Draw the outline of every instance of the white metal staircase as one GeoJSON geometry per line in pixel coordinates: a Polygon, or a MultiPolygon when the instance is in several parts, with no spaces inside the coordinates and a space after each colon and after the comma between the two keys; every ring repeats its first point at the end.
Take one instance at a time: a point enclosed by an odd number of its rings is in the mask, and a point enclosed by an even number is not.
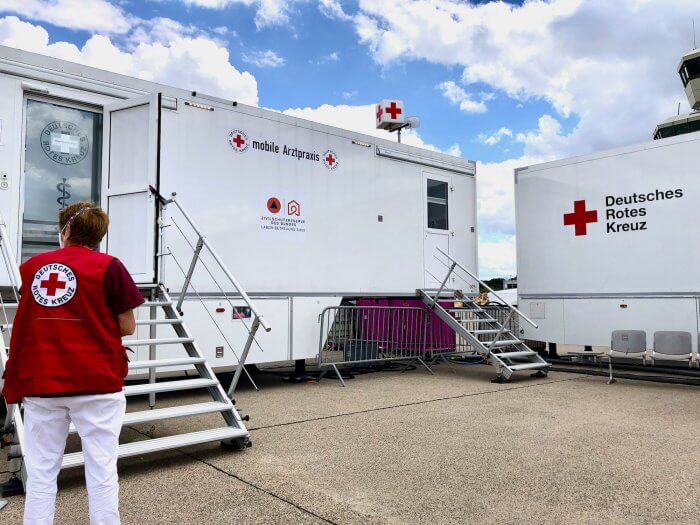
{"type": "MultiPolygon", "coordinates": [[[[242,418],[230,397],[235,384],[226,392],[199,349],[193,336],[184,323],[178,307],[162,284],[151,284],[138,287],[146,301],[137,311],[137,331],[135,337],[123,339],[124,344],[128,349],[149,348],[144,360],[132,360],[129,364],[129,374],[148,372],[148,382],[128,383],[124,390],[126,397],[149,395],[149,409],[127,412],[122,427],[168,419],[183,418],[218,413],[223,417],[219,425],[213,428],[120,444],[119,458],[210,442],[220,441],[226,449],[243,449],[250,445],[249,435],[242,418]],[[207,392],[208,399],[155,409],[155,396],[160,393],[192,391],[207,392]],[[158,358],[159,348],[168,346],[167,356],[158,358]],[[171,372],[167,378],[157,379],[161,371],[171,372]],[[139,337],[148,332],[147,338],[139,337]]],[[[21,278],[4,222],[0,216],[0,251],[11,285],[0,290],[0,374],[4,371],[8,358],[13,315],[19,301],[21,278]]],[[[24,431],[21,405],[8,405],[5,421],[2,427],[3,445],[9,447],[10,471],[15,473],[15,493],[20,491],[25,478],[22,462],[22,449],[24,441],[24,431]]],[[[67,453],[63,459],[62,468],[78,467],[84,464],[83,452],[67,453]]],[[[270,330],[256,310],[255,324],[244,353],[248,351],[259,324],[270,330]]],[[[235,381],[239,376],[244,366],[238,366],[235,381]]],[[[72,424],[69,432],[76,433],[72,424]]],[[[243,355],[240,362],[245,363],[243,355]]]]}
{"type": "Polygon", "coordinates": [[[448,273],[437,291],[420,290],[420,294],[422,299],[434,312],[445,323],[460,337],[470,345],[471,349],[496,368],[497,375],[493,382],[508,382],[515,371],[533,371],[540,376],[545,376],[550,366],[537,352],[531,349],[515,334],[505,327],[513,315],[518,315],[525,321],[536,327],[537,325],[521,312],[504,300],[504,304],[510,309],[510,315],[503,324],[493,317],[472,299],[452,295],[451,299],[463,306],[446,308],[439,304],[446,284],[456,269],[462,270],[499,298],[498,294],[457,261],[438,248],[438,250],[448,261],[448,273]]]}

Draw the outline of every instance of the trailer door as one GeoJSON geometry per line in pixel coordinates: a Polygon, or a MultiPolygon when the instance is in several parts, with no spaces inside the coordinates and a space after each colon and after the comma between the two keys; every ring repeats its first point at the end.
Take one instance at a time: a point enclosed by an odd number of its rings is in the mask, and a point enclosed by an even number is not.
{"type": "Polygon", "coordinates": [[[155,199],[148,189],[149,185],[158,187],[159,157],[160,94],[152,94],[104,106],[104,141],[103,170],[105,183],[104,200],[110,219],[110,225],[106,243],[106,251],[122,261],[137,283],[155,282],[156,276],[156,246],[157,232],[155,199]]]}
{"type": "MultiPolygon", "coordinates": [[[[436,250],[439,248],[446,253],[452,255],[451,251],[450,208],[449,197],[451,190],[451,179],[447,176],[424,172],[425,220],[424,247],[425,288],[435,288],[439,287],[448,271],[447,262],[444,257],[436,250]]],[[[453,282],[447,282],[447,287],[451,286],[453,282]]]]}

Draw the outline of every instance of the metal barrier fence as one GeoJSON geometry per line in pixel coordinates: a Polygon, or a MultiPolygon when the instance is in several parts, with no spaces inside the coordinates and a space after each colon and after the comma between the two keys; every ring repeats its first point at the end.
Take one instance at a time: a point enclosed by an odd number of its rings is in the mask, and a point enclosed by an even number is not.
{"type": "MultiPolygon", "coordinates": [[[[345,385],[337,365],[389,361],[401,361],[418,362],[432,373],[426,362],[442,354],[456,352],[454,333],[427,309],[415,307],[363,306],[326,307],[320,315],[320,343],[318,361],[320,369],[333,368],[344,387],[345,385]]],[[[326,370],[322,370],[321,378],[325,374],[326,370]]]]}

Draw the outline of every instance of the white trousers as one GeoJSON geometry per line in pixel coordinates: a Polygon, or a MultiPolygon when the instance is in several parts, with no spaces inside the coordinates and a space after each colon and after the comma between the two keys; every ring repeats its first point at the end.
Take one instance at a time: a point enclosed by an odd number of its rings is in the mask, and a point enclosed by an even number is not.
{"type": "Polygon", "coordinates": [[[89,503],[90,525],[118,525],[120,521],[118,506],[119,488],[117,470],[118,440],[125,411],[126,402],[123,392],[111,394],[48,398],[28,397],[23,399],[25,432],[24,461],[27,475],[24,525],[53,525],[57,487],[57,479],[63,458],[70,422],[73,422],[81,439],[85,460],[85,474],[89,503]]]}

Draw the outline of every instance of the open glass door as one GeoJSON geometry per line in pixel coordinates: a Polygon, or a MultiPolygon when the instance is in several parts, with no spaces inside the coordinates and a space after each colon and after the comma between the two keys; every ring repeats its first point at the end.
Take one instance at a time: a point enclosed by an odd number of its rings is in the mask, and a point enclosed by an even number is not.
{"type": "Polygon", "coordinates": [[[103,202],[110,217],[110,225],[106,243],[106,251],[122,261],[137,283],[150,283],[156,280],[156,251],[157,233],[155,200],[148,188],[149,184],[157,188],[159,169],[159,154],[160,94],[153,94],[119,102],[104,107],[104,153],[103,170],[105,185],[103,202]]]}

